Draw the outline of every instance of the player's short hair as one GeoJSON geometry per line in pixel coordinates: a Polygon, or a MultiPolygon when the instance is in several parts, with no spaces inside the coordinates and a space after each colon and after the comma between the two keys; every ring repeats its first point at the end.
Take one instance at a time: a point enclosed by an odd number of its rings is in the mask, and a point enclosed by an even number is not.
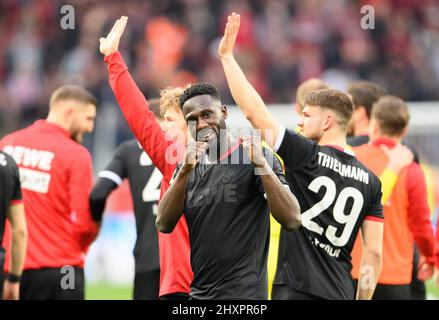
{"type": "Polygon", "coordinates": [[[338,116],[337,123],[345,129],[352,115],[353,109],[353,103],[351,98],[345,93],[341,91],[332,89],[323,89],[321,90],[309,92],[304,99],[304,104],[310,106],[320,106],[318,107],[329,109],[335,112],[338,116]]]}
{"type": "Polygon", "coordinates": [[[160,112],[163,117],[167,111],[171,109],[178,110],[180,110],[179,100],[184,91],[184,88],[180,87],[168,87],[160,91],[160,112]]]}
{"type": "Polygon", "coordinates": [[[80,86],[76,85],[64,85],[55,90],[52,94],[50,99],[49,106],[52,106],[55,102],[59,101],[68,100],[72,100],[80,102],[86,104],[91,104],[97,107],[97,100],[95,96],[91,92],[80,86]]]}
{"type": "Polygon", "coordinates": [[[372,107],[375,102],[381,97],[387,94],[387,90],[379,84],[369,81],[362,80],[353,82],[349,85],[347,91],[351,96],[354,103],[355,110],[361,106],[365,108],[366,114],[369,119],[370,119],[372,107]]]}
{"type": "Polygon", "coordinates": [[[200,95],[209,95],[216,101],[220,101],[220,94],[218,90],[212,85],[207,83],[200,82],[195,84],[194,84],[187,87],[186,88],[181,96],[180,95],[179,104],[180,108],[183,108],[184,103],[191,98],[200,95]]]}
{"type": "Polygon", "coordinates": [[[163,118],[160,111],[160,98],[153,98],[148,100],[148,105],[149,109],[153,112],[154,116],[159,120],[163,120],[163,118]]]}
{"type": "Polygon", "coordinates": [[[395,136],[400,136],[408,125],[410,117],[408,108],[404,101],[398,97],[390,95],[387,95],[380,98],[373,106],[371,114],[371,118],[375,119],[377,122],[379,127],[380,133],[394,137],[395,136]]]}
{"type": "Polygon", "coordinates": [[[302,111],[304,107],[304,99],[305,97],[309,92],[324,89],[328,89],[331,87],[322,80],[317,78],[311,78],[301,83],[298,87],[296,93],[296,102],[302,111]]]}

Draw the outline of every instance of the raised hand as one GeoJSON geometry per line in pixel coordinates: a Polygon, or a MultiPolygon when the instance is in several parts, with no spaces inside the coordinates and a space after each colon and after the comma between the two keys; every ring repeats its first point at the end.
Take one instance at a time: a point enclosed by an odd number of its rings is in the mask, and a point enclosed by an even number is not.
{"type": "Polygon", "coordinates": [[[116,21],[112,29],[108,34],[106,38],[102,37],[99,39],[100,43],[100,51],[105,57],[117,51],[119,46],[120,39],[125,29],[128,20],[128,16],[121,16],[121,18],[116,21]]]}
{"type": "Polygon", "coordinates": [[[233,12],[231,16],[228,16],[228,21],[226,25],[224,35],[220,42],[218,49],[218,53],[221,58],[226,56],[233,55],[233,48],[239,31],[240,23],[240,15],[233,12]]]}
{"type": "Polygon", "coordinates": [[[253,136],[240,136],[240,138],[242,146],[255,166],[259,168],[264,167],[266,162],[263,152],[261,142],[261,138],[258,136],[251,135],[253,136]]]}
{"type": "Polygon", "coordinates": [[[412,152],[409,148],[405,146],[400,143],[398,143],[394,148],[390,149],[384,145],[381,146],[381,149],[385,152],[389,159],[389,162],[387,167],[396,173],[399,173],[403,168],[407,166],[413,162],[414,156],[412,152]]]}
{"type": "Polygon", "coordinates": [[[191,140],[187,145],[184,159],[183,163],[182,168],[185,172],[188,172],[192,170],[201,158],[201,157],[206,151],[208,147],[207,143],[205,142],[191,140]]]}

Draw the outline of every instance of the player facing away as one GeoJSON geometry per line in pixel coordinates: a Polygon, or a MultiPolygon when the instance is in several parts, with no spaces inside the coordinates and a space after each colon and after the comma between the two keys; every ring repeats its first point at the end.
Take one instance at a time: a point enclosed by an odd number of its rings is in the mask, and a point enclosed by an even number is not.
{"type": "Polygon", "coordinates": [[[191,262],[194,278],[191,284],[191,299],[267,299],[267,259],[269,240],[269,211],[288,230],[296,229],[300,224],[300,209],[294,196],[288,188],[279,160],[267,149],[262,149],[260,139],[254,136],[242,137],[240,141],[235,140],[228,131],[226,123],[227,107],[221,104],[219,94],[215,87],[204,83],[197,83],[186,89],[180,99],[180,104],[184,116],[190,127],[191,136],[196,140],[188,144],[183,162],[177,169],[173,182],[160,203],[156,223],[160,232],[171,232],[183,213],[188,224],[191,248],[191,262]],[[272,168],[268,163],[265,157],[272,160],[272,168]],[[256,168],[263,172],[258,176],[256,168]]]}
{"type": "Polygon", "coordinates": [[[79,86],[67,85],[56,89],[50,99],[48,117],[44,120],[38,120],[28,127],[10,134],[0,140],[0,148],[13,157],[19,167],[28,229],[28,246],[20,290],[20,299],[84,299],[84,258],[89,246],[96,236],[97,227],[90,214],[88,198],[92,187],[92,163],[91,156],[87,149],[80,144],[84,133],[88,133],[93,130],[96,113],[96,100],[91,93],[79,86]],[[68,273],[71,278],[71,285],[61,281],[68,273]]]}
{"type": "MultiPolygon", "coordinates": [[[[162,174],[153,164],[136,139],[132,139],[121,144],[107,166],[101,171],[90,195],[90,206],[93,217],[96,222],[101,222],[106,200],[112,191],[122,184],[123,179],[128,178],[133,203],[136,226],[136,242],[133,250],[135,265],[133,296],[133,300],[156,300],[159,296],[160,268],[159,261],[157,230],[155,226],[155,217],[157,213],[157,203],[160,193],[160,186],[162,179],[162,174]]],[[[159,99],[151,99],[149,105],[157,119],[161,119],[159,99]]]]}
{"type": "MultiPolygon", "coordinates": [[[[412,278],[414,239],[423,256],[426,257],[426,262],[421,265],[419,277],[427,279],[432,276],[435,260],[434,255],[434,240],[433,227],[430,221],[430,210],[428,204],[426,180],[421,168],[415,161],[411,163],[399,172],[397,181],[389,200],[383,203],[385,219],[384,226],[383,257],[382,269],[373,298],[377,300],[395,299],[400,300],[408,300],[412,298],[410,285],[412,278]]],[[[382,144],[393,149],[407,134],[409,118],[408,108],[402,100],[394,96],[382,96],[374,105],[371,112],[370,131],[370,143],[354,148],[357,157],[374,172],[379,175],[387,165],[388,157],[381,148],[382,144]]],[[[359,261],[358,256],[361,251],[361,242],[355,245],[352,255],[355,275],[368,270],[359,269],[359,261]]],[[[365,285],[359,281],[358,286],[365,285]]]]}
{"type": "Polygon", "coordinates": [[[25,258],[27,242],[27,231],[24,207],[22,201],[22,197],[18,167],[12,157],[0,151],[0,299],[9,300],[19,300],[19,285],[25,258]],[[4,277],[3,271],[5,256],[5,249],[2,245],[3,235],[6,221],[10,222],[12,235],[11,246],[6,249],[11,251],[10,267],[8,266],[9,273],[4,277]]]}
{"type": "MultiPolygon", "coordinates": [[[[188,139],[187,125],[182,116],[180,108],[169,107],[164,114],[164,126],[168,134],[164,133],[153,113],[149,109],[147,101],[129,73],[127,66],[118,50],[119,42],[128,21],[128,17],[124,16],[115,22],[114,26],[106,38],[100,38],[100,51],[103,55],[108,68],[109,82],[120,108],[132,132],[152,161],[155,166],[159,169],[163,176],[160,192],[160,198],[168,188],[177,164],[184,155],[185,144],[188,139]]],[[[186,220],[182,216],[173,232],[169,234],[158,233],[159,245],[160,271],[160,290],[159,294],[161,299],[185,299],[189,297],[190,286],[193,276],[190,264],[190,251],[189,238],[186,220]]]]}
{"type": "Polygon", "coordinates": [[[346,151],[346,127],[352,113],[352,102],[348,95],[340,91],[328,89],[311,92],[305,97],[303,114],[298,123],[304,136],[298,134],[281,126],[273,117],[258,94],[248,81],[233,56],[233,48],[239,28],[239,15],[233,13],[228,19],[224,36],[220,43],[218,51],[233,97],[244,114],[254,127],[261,130],[262,136],[284,160],[287,181],[298,200],[302,211],[302,226],[296,232],[281,232],[278,265],[272,293],[273,299],[355,299],[354,283],[350,273],[352,268],[350,255],[355,239],[361,227],[364,243],[362,263],[371,267],[370,287],[366,290],[360,289],[357,293],[358,299],[371,299],[381,267],[381,254],[383,231],[380,181],[377,177],[356,159],[354,155],[346,151]]]}

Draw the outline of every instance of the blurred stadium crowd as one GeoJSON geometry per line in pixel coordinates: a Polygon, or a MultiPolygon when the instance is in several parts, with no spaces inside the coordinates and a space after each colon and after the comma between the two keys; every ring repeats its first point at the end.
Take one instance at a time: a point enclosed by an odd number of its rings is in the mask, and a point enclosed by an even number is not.
{"type": "Polygon", "coordinates": [[[216,51],[218,41],[228,13],[233,9],[241,13],[242,26],[237,42],[237,56],[246,74],[267,103],[292,103],[297,84],[311,77],[319,77],[335,88],[344,89],[349,81],[361,78],[378,82],[395,94],[408,101],[439,100],[439,60],[433,58],[439,56],[439,2],[432,0],[371,0],[367,1],[332,0],[242,0],[238,1],[178,0],[125,1],[77,0],[66,1],[54,0],[1,0],[0,5],[0,121],[0,136],[22,127],[47,114],[47,102],[54,89],[63,83],[78,84],[90,89],[98,98],[101,105],[115,101],[107,83],[107,73],[97,48],[97,39],[108,32],[110,25],[121,12],[131,17],[121,49],[130,64],[130,71],[147,97],[158,96],[158,91],[168,85],[181,85],[201,79],[214,84],[219,88],[226,103],[232,102],[216,51]],[[368,3],[375,8],[375,29],[364,32],[359,23],[362,17],[359,8],[368,3]],[[60,26],[60,8],[67,3],[75,8],[75,30],[63,30],[60,26]]]}

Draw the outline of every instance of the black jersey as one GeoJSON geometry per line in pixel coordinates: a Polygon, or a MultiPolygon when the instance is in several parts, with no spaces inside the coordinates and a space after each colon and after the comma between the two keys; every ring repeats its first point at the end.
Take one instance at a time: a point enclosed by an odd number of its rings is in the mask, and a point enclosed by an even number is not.
{"type": "Polygon", "coordinates": [[[358,232],[365,218],[382,219],[381,186],[378,178],[352,155],[332,146],[321,146],[292,131],[286,130],[280,145],[275,148],[284,161],[287,180],[300,205],[302,213],[302,225],[298,230],[290,232],[281,231],[278,264],[274,284],[292,286],[295,290],[326,299],[354,299],[354,284],[350,273],[352,268],[350,255],[358,232]]]}
{"type": "MultiPolygon", "coordinates": [[[[190,296],[196,299],[267,299],[267,260],[269,244],[269,209],[261,179],[241,145],[236,144],[218,164],[198,163],[192,171],[188,180],[184,212],[188,226],[191,249],[191,263],[194,274],[190,296]]],[[[270,150],[264,148],[265,158],[272,160],[272,168],[283,184],[287,184],[279,161],[270,150]]]]}
{"type": "Polygon", "coordinates": [[[114,157],[105,169],[99,173],[99,177],[108,179],[112,181],[117,185],[121,185],[123,178],[128,178],[133,202],[136,223],[137,237],[134,249],[135,266],[136,272],[145,272],[159,269],[158,240],[157,230],[155,224],[155,220],[157,213],[157,202],[159,198],[162,175],[158,169],[154,166],[151,160],[143,150],[135,139],[124,142],[120,145],[116,151],[114,157]]]}
{"type": "Polygon", "coordinates": [[[10,206],[15,201],[20,201],[22,198],[19,175],[19,172],[16,164],[12,157],[5,153],[0,151],[0,249],[1,247],[4,231],[5,223],[7,216],[7,212],[10,206]]]}

